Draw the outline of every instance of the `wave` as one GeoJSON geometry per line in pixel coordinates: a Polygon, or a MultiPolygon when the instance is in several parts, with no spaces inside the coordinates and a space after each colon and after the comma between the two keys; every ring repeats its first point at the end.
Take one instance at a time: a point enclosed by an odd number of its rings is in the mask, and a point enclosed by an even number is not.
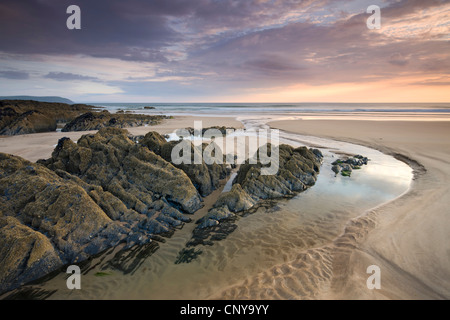
{"type": "Polygon", "coordinates": [[[229,115],[232,111],[233,115],[240,114],[269,114],[273,113],[290,115],[304,113],[373,113],[381,113],[398,114],[411,113],[416,114],[425,113],[430,114],[434,113],[441,114],[450,114],[450,104],[350,104],[322,104],[318,103],[308,104],[282,104],[260,103],[239,104],[235,103],[133,103],[95,103],[91,105],[107,108],[105,109],[115,112],[121,109],[123,110],[144,113],[170,113],[195,114],[229,115]],[[155,109],[149,110],[143,108],[151,105],[155,109]]]}

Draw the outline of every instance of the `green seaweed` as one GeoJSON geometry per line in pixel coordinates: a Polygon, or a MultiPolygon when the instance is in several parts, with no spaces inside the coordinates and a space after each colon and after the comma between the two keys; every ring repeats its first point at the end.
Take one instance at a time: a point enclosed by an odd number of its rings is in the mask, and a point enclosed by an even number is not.
{"type": "Polygon", "coordinates": [[[345,177],[350,177],[351,175],[351,171],[347,171],[343,170],[345,171],[341,171],[341,175],[345,177]]]}

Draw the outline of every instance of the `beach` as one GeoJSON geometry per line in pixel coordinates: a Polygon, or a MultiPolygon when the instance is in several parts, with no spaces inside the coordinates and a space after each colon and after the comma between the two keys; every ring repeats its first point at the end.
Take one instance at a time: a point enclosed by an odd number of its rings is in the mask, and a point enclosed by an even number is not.
{"type": "MultiPolygon", "coordinates": [[[[347,142],[372,148],[405,162],[414,170],[414,179],[409,189],[397,198],[378,205],[366,211],[346,212],[345,208],[325,209],[333,204],[317,203],[321,196],[313,195],[309,203],[309,211],[298,210],[298,205],[303,206],[306,198],[297,199],[290,209],[289,202],[277,204],[279,215],[267,215],[272,208],[241,220],[236,231],[229,238],[203,250],[204,254],[193,263],[174,266],[173,261],[190,236],[195,225],[188,224],[169,239],[151,257],[147,258],[134,277],[122,277],[113,271],[114,277],[101,281],[91,273],[91,285],[75,298],[128,299],[342,299],[447,299],[450,295],[450,252],[447,245],[450,239],[449,198],[450,146],[446,140],[450,133],[450,121],[407,121],[330,120],[291,120],[266,122],[270,127],[284,132],[347,142]],[[381,290],[369,290],[366,285],[368,266],[377,265],[381,271],[381,290]],[[302,217],[308,211],[319,214],[315,218],[302,217]]],[[[76,142],[82,135],[95,134],[95,130],[83,132],[56,132],[0,137],[0,150],[33,161],[50,157],[59,139],[67,136],[76,142]]],[[[202,121],[203,128],[214,126],[241,128],[246,124],[231,117],[198,117],[183,115],[168,119],[155,126],[126,128],[131,135],[144,135],[150,131],[168,134],[180,128],[193,127],[195,121],[202,121]]],[[[62,275],[42,285],[43,292],[59,291],[51,298],[68,299],[62,275]]],[[[205,199],[206,207],[195,213],[195,219],[202,217],[220,195],[225,182],[223,180],[219,189],[205,199]]],[[[322,171],[319,176],[330,174],[322,171]]]]}
{"type": "Polygon", "coordinates": [[[320,136],[365,145],[391,155],[399,154],[417,162],[412,164],[416,171],[416,177],[409,191],[398,199],[366,213],[349,223],[344,234],[334,241],[333,245],[327,247],[326,252],[332,263],[331,286],[319,294],[316,298],[329,299],[448,299],[450,295],[450,252],[448,246],[450,242],[450,217],[449,213],[450,197],[450,145],[448,141],[450,134],[450,122],[404,121],[296,120],[269,123],[270,127],[306,135],[320,136]],[[366,270],[369,265],[378,265],[381,270],[381,290],[367,290],[365,283],[368,277],[366,270]]]}
{"type": "MultiPolygon", "coordinates": [[[[30,161],[34,162],[40,159],[46,159],[50,157],[59,139],[66,137],[76,141],[83,135],[96,133],[93,131],[80,131],[78,132],[51,132],[11,136],[0,136],[0,148],[1,152],[16,155],[24,158],[30,161]]],[[[152,126],[147,126],[127,128],[131,135],[144,135],[151,131],[155,131],[161,134],[169,134],[180,128],[194,127],[195,121],[201,120],[204,128],[215,126],[223,126],[241,128],[243,124],[233,118],[219,117],[203,117],[199,118],[190,116],[177,116],[176,118],[164,121],[160,124],[152,126]]]]}

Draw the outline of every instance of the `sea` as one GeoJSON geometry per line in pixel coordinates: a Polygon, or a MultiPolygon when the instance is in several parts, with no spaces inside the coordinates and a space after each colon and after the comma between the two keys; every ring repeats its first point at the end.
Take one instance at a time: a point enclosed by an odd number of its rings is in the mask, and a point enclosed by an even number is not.
{"type": "Polygon", "coordinates": [[[428,115],[439,116],[443,118],[450,117],[450,103],[89,103],[92,105],[105,108],[112,112],[116,112],[120,110],[146,114],[160,114],[176,116],[178,115],[199,116],[225,116],[246,117],[250,116],[257,117],[270,117],[270,116],[295,118],[296,117],[318,117],[326,115],[339,116],[345,116],[350,114],[362,117],[371,115],[375,115],[394,120],[399,117],[422,117],[428,115]],[[147,107],[152,107],[155,109],[144,109],[147,107]]]}

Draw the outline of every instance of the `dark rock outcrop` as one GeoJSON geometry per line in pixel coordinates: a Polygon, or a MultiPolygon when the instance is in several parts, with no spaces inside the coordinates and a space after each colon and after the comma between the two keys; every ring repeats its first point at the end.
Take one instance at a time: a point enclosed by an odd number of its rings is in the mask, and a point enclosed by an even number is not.
{"type": "Polygon", "coordinates": [[[0,125],[3,128],[0,132],[1,135],[19,135],[24,134],[46,132],[55,131],[57,127],[56,120],[51,118],[47,116],[41,112],[34,110],[27,111],[23,113],[19,114],[12,108],[6,108],[0,110],[0,125]]]}
{"type": "Polygon", "coordinates": [[[165,119],[168,117],[158,115],[156,116],[121,113],[112,114],[105,110],[101,112],[89,112],[81,115],[66,124],[62,130],[63,132],[80,131],[100,130],[100,129],[109,127],[114,128],[123,128],[150,125],[155,125],[161,122],[161,120],[165,119]]]}
{"type": "Polygon", "coordinates": [[[0,216],[0,255],[1,259],[0,270],[0,293],[13,288],[18,285],[43,276],[52,270],[56,269],[62,265],[62,261],[50,240],[43,234],[27,226],[16,218],[9,216],[0,216]]]}
{"type": "Polygon", "coordinates": [[[218,187],[219,181],[225,178],[230,173],[230,167],[223,162],[222,164],[215,163],[211,164],[206,164],[203,158],[203,152],[208,146],[208,144],[202,144],[201,148],[194,146],[190,141],[175,141],[167,142],[163,136],[156,132],[151,132],[138,142],[145,146],[150,150],[159,155],[167,161],[173,163],[172,158],[172,152],[175,147],[181,143],[185,144],[191,153],[189,156],[191,160],[191,164],[182,163],[173,165],[185,172],[202,196],[207,196],[218,187]],[[195,165],[195,159],[201,159],[201,163],[195,165]]]}
{"type": "Polygon", "coordinates": [[[117,222],[113,222],[85,190],[75,182],[61,177],[57,174],[41,165],[32,163],[15,156],[0,154],[0,262],[0,292],[8,290],[23,283],[37,278],[44,275],[62,265],[84,259],[124,240],[127,234],[132,230],[130,226],[117,222]]]}
{"type": "Polygon", "coordinates": [[[129,132],[123,129],[105,128],[93,135],[85,135],[75,144],[69,139],[61,139],[50,159],[39,162],[54,170],[61,170],[77,176],[87,183],[99,186],[121,198],[128,207],[145,214],[151,211],[154,201],[159,200],[169,203],[188,213],[192,213],[201,207],[201,198],[186,175],[171,164],[147,148],[135,143],[128,138],[129,132]]]}
{"type": "Polygon", "coordinates": [[[277,147],[273,147],[269,145],[269,148],[277,148],[279,155],[278,165],[280,170],[274,175],[262,175],[261,170],[264,166],[258,160],[257,164],[250,164],[248,160],[241,166],[235,179],[233,182],[233,186],[230,192],[222,194],[208,214],[199,221],[199,228],[211,226],[216,224],[222,220],[227,219],[237,213],[248,210],[257,204],[259,201],[293,196],[297,192],[301,192],[314,185],[321,166],[323,156],[318,150],[314,152],[306,147],[296,148],[286,145],[281,145],[277,147]]]}
{"type": "Polygon", "coordinates": [[[203,127],[201,131],[191,127],[189,127],[182,129],[177,130],[176,134],[182,137],[183,137],[183,132],[187,132],[190,136],[203,136],[209,130],[216,130],[221,133],[222,137],[223,136],[227,135],[227,131],[233,130],[232,131],[236,130],[236,129],[232,127],[218,126],[211,126],[213,127],[204,128],[203,127]]]}
{"type": "Polygon", "coordinates": [[[339,159],[333,162],[332,165],[332,170],[337,176],[340,172],[342,174],[341,175],[346,177],[350,177],[354,169],[355,170],[361,169],[361,166],[369,164],[368,163],[369,159],[360,155],[355,155],[357,156],[346,158],[348,159],[339,159]]]}
{"type": "Polygon", "coordinates": [[[84,135],[76,144],[67,138],[60,139],[50,159],[33,163],[17,157],[0,153],[0,262],[0,292],[10,290],[24,283],[40,277],[63,265],[82,261],[120,243],[126,243],[125,248],[149,243],[159,235],[168,235],[190,219],[185,213],[193,213],[202,206],[202,199],[186,174],[144,146],[136,143],[128,138],[129,133],[122,129],[106,128],[93,135],[84,135]]]}
{"type": "Polygon", "coordinates": [[[96,109],[95,107],[84,105],[70,105],[62,103],[52,103],[21,100],[2,100],[0,103],[0,135],[17,135],[34,133],[55,131],[57,127],[57,123],[69,121],[79,115],[80,113],[96,109]]]}
{"type": "Polygon", "coordinates": [[[120,113],[112,114],[107,111],[98,112],[100,108],[88,105],[78,104],[53,103],[23,100],[0,100],[0,135],[17,135],[35,133],[56,131],[58,124],[65,125],[62,132],[98,130],[105,127],[122,128],[159,124],[163,119],[171,118],[160,115],[142,115],[124,112],[120,113]]]}

